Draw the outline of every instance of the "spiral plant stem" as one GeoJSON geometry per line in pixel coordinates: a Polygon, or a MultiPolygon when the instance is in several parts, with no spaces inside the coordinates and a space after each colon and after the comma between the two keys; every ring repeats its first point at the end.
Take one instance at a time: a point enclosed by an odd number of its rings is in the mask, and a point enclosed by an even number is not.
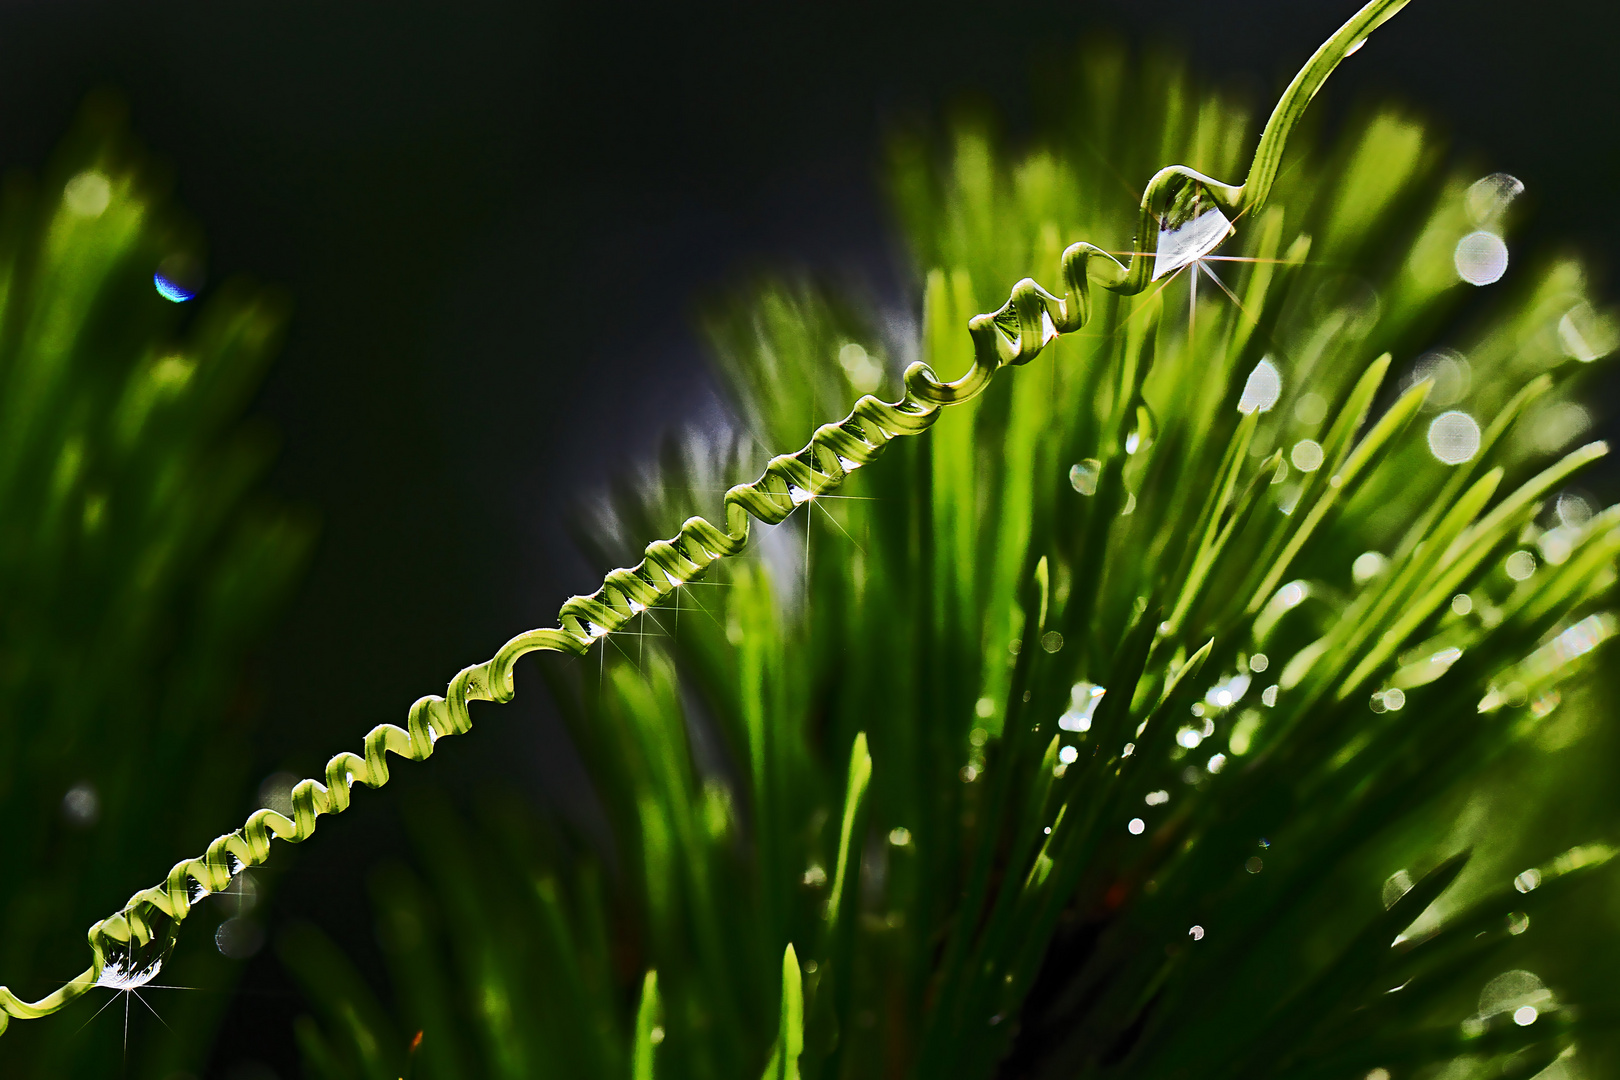
{"type": "Polygon", "coordinates": [[[96,986],[133,989],[154,977],[194,901],[227,887],[236,872],[268,861],[273,837],[298,844],[314,833],[319,816],[347,810],[355,782],[378,789],[390,779],[388,752],[418,762],[431,756],[438,738],[471,730],[470,701],[506,702],[514,696],[514,665],[529,652],[549,650],[578,656],[644,611],[663,603],[721,558],[739,554],[748,544],[751,517],[774,526],[803,504],[838,488],[852,471],[875,460],[891,439],[929,429],[944,407],[970,401],[984,391],[1002,367],[1028,363],[1058,336],[1080,330],[1090,318],[1092,284],[1129,296],[1210,252],[1230,234],[1232,221],[1264,205],[1289,134],[1334,67],[1408,0],[1371,0],[1316,51],[1285,91],[1262,132],[1247,178],[1242,185],[1227,185],[1179,164],[1159,170],[1142,197],[1136,247],[1126,264],[1088,242],[1075,243],[1062,254],[1063,296],[1054,295],[1027,277],[1016,284],[1001,309],[969,320],[975,362],[963,377],[946,383],[920,360],[905,370],[905,395],[895,404],[867,395],[840,421],[819,427],[803,450],[773,458],[757,481],[733,487],[724,495],[724,529],[699,516],[688,519],[675,537],[648,544],[640,564],[609,572],[598,591],[563,603],[558,627],[532,630],[509,640],[490,661],[465,668],[452,679],[444,696],[426,696],[411,706],[406,727],[380,723],[365,736],[363,754],[339,752],[326,765],[324,780],[304,779],[292,789],[292,818],[268,808],[255,811],[240,830],[216,838],[203,856],[175,863],[162,884],[134,894],[119,912],[89,927],[92,962],[82,974],[45,997],[28,1003],[0,985],[0,1033],[15,1019],[32,1019],[53,1013],[96,986]]]}

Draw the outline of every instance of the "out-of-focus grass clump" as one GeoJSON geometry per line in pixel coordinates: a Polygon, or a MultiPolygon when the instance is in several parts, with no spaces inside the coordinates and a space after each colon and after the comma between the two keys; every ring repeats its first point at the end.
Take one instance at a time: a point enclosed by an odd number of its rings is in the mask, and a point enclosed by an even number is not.
{"type": "MultiPolygon", "coordinates": [[[[245,737],[254,710],[243,663],[298,577],[313,536],[312,522],[256,492],[276,445],[268,430],[241,417],[272,356],[282,316],[278,304],[254,286],[230,282],[187,304],[200,283],[201,240],[171,207],[166,182],[125,134],[119,108],[94,101],[41,180],[12,178],[0,198],[0,900],[0,969],[9,987],[29,998],[54,989],[87,963],[86,926],[120,907],[130,885],[207,842],[211,823],[242,813],[254,787],[245,737]]],[[[158,1003],[165,1023],[137,1023],[126,1049],[122,1003],[92,1024],[85,1005],[60,1023],[15,1023],[0,1044],[0,1076],[168,1077],[185,1068],[201,1071],[224,995],[165,993],[158,1003]]],[[[157,982],[196,986],[226,984],[232,967],[205,931],[176,953],[157,982]]]]}
{"type": "MultiPolygon", "coordinates": [[[[466,825],[445,809],[422,817],[422,871],[386,866],[374,878],[382,940],[394,962],[393,1002],[386,1007],[313,928],[283,945],[318,1014],[300,1028],[312,1076],[740,1076],[1261,1078],[1600,1077],[1620,1067],[1607,1027],[1620,1003],[1605,975],[1620,958],[1610,860],[1620,809],[1604,766],[1616,748],[1611,681],[1590,666],[1610,636],[1620,511],[1600,509],[1581,472],[1600,457],[1581,385],[1615,347],[1615,319],[1593,306],[1580,265],[1509,245],[1515,181],[1456,168],[1408,115],[1370,112],[1330,146],[1293,145],[1271,202],[1219,254],[1136,298],[1101,295],[1093,322],[801,512],[588,658],[541,663],[591,772],[612,839],[607,851],[495,801],[466,825]]],[[[1084,56],[1062,120],[1035,152],[1012,154],[969,125],[942,150],[926,137],[897,141],[889,178],[922,286],[920,332],[810,285],[759,285],[712,319],[718,370],[738,406],[738,443],[676,446],[589,536],[604,568],[631,564],[645,541],[667,534],[871,389],[898,397],[900,363],[919,357],[945,378],[970,366],[967,322],[1028,274],[1054,288],[1064,245],[1080,239],[1128,251],[1141,182],[1169,162],[1237,180],[1255,131],[1243,109],[1192,88],[1177,67],[1101,51],[1084,56]]]]}

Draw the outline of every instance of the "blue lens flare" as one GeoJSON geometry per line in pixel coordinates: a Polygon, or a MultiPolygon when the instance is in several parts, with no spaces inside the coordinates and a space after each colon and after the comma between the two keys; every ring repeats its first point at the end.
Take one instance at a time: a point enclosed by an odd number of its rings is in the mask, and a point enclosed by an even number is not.
{"type": "Polygon", "coordinates": [[[175,303],[183,303],[194,298],[195,292],[166,277],[160,272],[154,274],[153,279],[157,292],[166,299],[175,303]]]}

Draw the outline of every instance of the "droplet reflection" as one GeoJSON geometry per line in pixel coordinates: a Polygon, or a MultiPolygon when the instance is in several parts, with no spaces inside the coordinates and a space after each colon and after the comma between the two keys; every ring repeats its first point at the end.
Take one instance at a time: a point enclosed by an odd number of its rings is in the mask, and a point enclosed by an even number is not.
{"type": "Polygon", "coordinates": [[[1058,725],[1062,730],[1074,732],[1089,732],[1096,709],[1106,692],[1105,688],[1088,682],[1081,682],[1074,685],[1071,690],[1071,701],[1069,709],[1059,717],[1058,725]]]}
{"type": "Polygon", "coordinates": [[[1293,465],[1301,471],[1307,473],[1314,472],[1322,466],[1324,459],[1324,453],[1320,444],[1313,440],[1307,439],[1300,441],[1294,445],[1290,452],[1289,458],[1293,465]]]}
{"type": "Polygon", "coordinates": [[[1069,478],[1072,487],[1079,493],[1086,496],[1095,495],[1102,464],[1096,459],[1088,458],[1070,467],[1069,478]]]}
{"type": "Polygon", "coordinates": [[[1539,887],[1542,881],[1541,871],[1535,868],[1531,868],[1524,871],[1515,877],[1513,884],[1516,890],[1521,893],[1528,893],[1539,887]]]}
{"type": "Polygon", "coordinates": [[[1481,440],[1481,431],[1477,422],[1467,413],[1457,410],[1453,410],[1441,414],[1431,422],[1428,433],[1428,445],[1435,458],[1448,465],[1457,465],[1471,460],[1479,451],[1481,440]]]}
{"type": "Polygon", "coordinates": [[[1536,559],[1529,551],[1519,550],[1510,555],[1505,562],[1504,567],[1507,574],[1513,581],[1525,581],[1533,575],[1536,569],[1536,559]]]}
{"type": "Polygon", "coordinates": [[[1508,266],[1508,251],[1505,243],[1501,237],[1491,231],[1479,230],[1468,234],[1459,240],[1454,251],[1454,266],[1461,279],[1476,286],[1482,286],[1494,283],[1502,278],[1508,266]]]}
{"type": "Polygon", "coordinates": [[[1261,360],[1251,372],[1245,384],[1237,407],[1241,413],[1266,412],[1275,406],[1281,395],[1282,385],[1280,372],[1268,357],[1261,360]]]}
{"type": "Polygon", "coordinates": [[[1491,224],[1498,220],[1511,202],[1524,192],[1525,186],[1518,178],[1503,172],[1495,172],[1479,179],[1470,186],[1465,197],[1465,205],[1471,219],[1477,224],[1482,226],[1491,224]]]}
{"type": "Polygon", "coordinates": [[[88,828],[98,821],[100,813],[100,799],[94,786],[86,780],[72,786],[63,797],[61,806],[63,815],[69,825],[78,828],[88,828]]]}
{"type": "Polygon", "coordinates": [[[179,283],[166,277],[159,271],[153,275],[154,285],[158,293],[165,299],[175,303],[182,303],[194,299],[195,293],[187,289],[179,283]]]}

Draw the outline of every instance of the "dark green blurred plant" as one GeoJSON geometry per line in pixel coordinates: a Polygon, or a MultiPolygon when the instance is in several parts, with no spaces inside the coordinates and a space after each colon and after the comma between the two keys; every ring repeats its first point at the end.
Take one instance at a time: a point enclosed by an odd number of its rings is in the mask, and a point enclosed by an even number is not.
{"type": "MultiPolygon", "coordinates": [[[[19,991],[52,989],[84,965],[85,926],[120,902],[132,883],[207,838],[208,823],[240,808],[252,791],[246,734],[253,709],[243,664],[296,581],[313,537],[312,522],[255,492],[275,449],[270,432],[241,418],[273,352],[281,319],[279,305],[253,286],[228,282],[197,307],[170,300],[196,290],[201,241],[171,207],[166,184],[128,139],[117,107],[95,101],[40,183],[11,180],[0,200],[0,822],[0,972],[19,991]]],[[[95,1009],[56,1025],[21,1025],[0,1041],[0,1076],[166,1076],[203,1063],[224,995],[166,995],[160,1005],[165,1024],[141,1023],[126,1051],[122,1014],[86,1025],[95,1009]]],[[[233,969],[205,934],[171,961],[162,982],[218,987],[229,983],[233,969]]]]}
{"type": "MultiPolygon", "coordinates": [[[[486,806],[474,826],[437,807],[417,823],[425,875],[390,865],[372,879],[395,995],[386,1008],[317,930],[303,929],[282,945],[319,1016],[299,1028],[311,1076],[438,1077],[1038,1076],[1404,1078],[1610,1075],[1620,1064],[1608,1027],[1620,1003],[1604,974],[1620,959],[1609,859],[1620,811],[1605,765],[1617,742],[1593,651],[1616,632],[1611,610],[1620,517],[1571,484],[1602,445],[1565,452],[1592,423],[1579,383],[1617,339],[1570,258],[1499,267],[1517,181],[1458,172],[1416,121],[1382,110],[1319,150],[1297,143],[1266,211],[1238,223],[1235,241],[1139,298],[1098,295],[1092,324],[866,469],[634,624],[584,660],[540,661],[591,774],[613,838],[608,851],[562,841],[519,804],[486,806]]],[[[1240,166],[1250,126],[1243,109],[1191,88],[1176,65],[1090,51],[1062,120],[1038,151],[1013,157],[969,124],[944,156],[924,137],[897,141],[890,175],[897,209],[926,284],[919,330],[810,286],[760,285],[711,321],[719,368],[746,433],[736,445],[680,445],[587,536],[603,567],[628,564],[647,537],[663,535],[861,393],[896,389],[899,358],[954,376],[974,359],[965,326],[1024,274],[1055,281],[1064,244],[1079,237],[1129,248],[1139,182],[1168,160],[1220,177],[1240,166]]]]}

